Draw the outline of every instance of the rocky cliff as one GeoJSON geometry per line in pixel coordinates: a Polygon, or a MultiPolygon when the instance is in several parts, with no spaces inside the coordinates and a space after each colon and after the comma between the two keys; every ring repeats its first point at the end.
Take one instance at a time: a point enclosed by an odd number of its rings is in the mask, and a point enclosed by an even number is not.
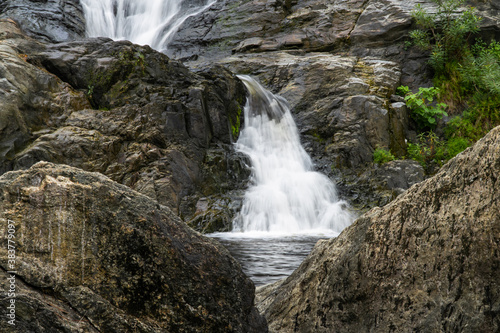
{"type": "Polygon", "coordinates": [[[26,36],[12,20],[0,20],[1,42],[0,75],[8,79],[0,82],[0,173],[11,170],[27,168],[41,160],[67,164],[90,171],[100,172],[168,206],[187,219],[194,214],[198,198],[242,188],[248,175],[243,158],[232,150],[231,143],[237,138],[245,94],[244,86],[232,73],[221,67],[208,67],[194,74],[179,62],[149,48],[102,38],[55,44],[41,43],[26,36]]]}
{"type": "Polygon", "coordinates": [[[15,263],[8,262],[7,246],[0,247],[0,271],[2,290],[9,290],[12,284],[7,278],[12,276],[8,271],[15,271],[14,291],[17,296],[13,298],[2,292],[0,300],[3,305],[15,298],[16,326],[10,326],[6,319],[7,306],[1,307],[2,318],[0,328],[2,332],[250,332],[260,333],[267,331],[265,321],[253,307],[254,285],[242,272],[240,266],[220,244],[195,232],[179,219],[170,209],[147,197],[98,173],[90,173],[71,167],[41,162],[27,170],[7,173],[0,177],[0,237],[5,245],[9,234],[15,249],[15,263]]]}
{"type": "Polygon", "coordinates": [[[475,145],[453,159],[433,177],[413,187],[385,207],[371,210],[342,232],[339,237],[328,241],[320,241],[309,256],[293,274],[283,282],[260,290],[260,310],[265,313],[272,332],[494,332],[500,331],[500,178],[500,127],[497,127],[475,145]]]}

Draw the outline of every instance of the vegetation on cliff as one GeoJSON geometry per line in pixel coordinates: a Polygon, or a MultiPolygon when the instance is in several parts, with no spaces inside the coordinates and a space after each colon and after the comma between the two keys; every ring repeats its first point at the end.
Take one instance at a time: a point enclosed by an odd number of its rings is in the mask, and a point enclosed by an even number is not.
{"type": "Polygon", "coordinates": [[[434,70],[433,87],[427,88],[420,88],[418,93],[411,93],[403,86],[399,91],[405,93],[405,99],[419,130],[418,140],[408,145],[408,157],[418,161],[429,171],[436,166],[440,166],[475,142],[500,123],[500,44],[494,40],[485,43],[478,35],[480,18],[473,7],[469,7],[457,16],[456,12],[466,0],[433,0],[437,5],[436,13],[431,13],[418,4],[412,13],[418,28],[410,32],[411,42],[419,48],[430,52],[429,63],[434,70]],[[454,117],[446,120],[447,113],[454,117]],[[432,103],[435,96],[438,102],[432,103]],[[447,121],[438,122],[442,118],[447,121]]]}

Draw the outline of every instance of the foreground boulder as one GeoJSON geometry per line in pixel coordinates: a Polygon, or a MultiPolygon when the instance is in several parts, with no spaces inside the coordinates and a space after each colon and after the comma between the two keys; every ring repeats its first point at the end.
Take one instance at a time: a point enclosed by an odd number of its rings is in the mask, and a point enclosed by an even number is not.
{"type": "MultiPolygon", "coordinates": [[[[267,332],[266,324],[253,305],[254,285],[242,272],[240,266],[220,244],[191,230],[169,209],[146,197],[97,173],[90,173],[71,167],[40,162],[28,170],[7,173],[0,178],[0,237],[5,245],[9,234],[14,235],[16,263],[8,263],[7,246],[0,247],[1,284],[3,290],[9,290],[8,271],[18,271],[15,280],[16,332],[41,331],[78,332],[267,332]],[[14,231],[9,233],[9,225],[14,225],[14,231]]],[[[5,319],[7,309],[2,305],[0,327],[2,333],[10,326],[5,319]]],[[[1,304],[10,303],[7,293],[1,293],[1,304]]]]}
{"type": "Polygon", "coordinates": [[[318,243],[310,255],[290,277],[280,284],[263,288],[260,293],[260,309],[266,316],[272,332],[404,332],[412,331],[429,332],[499,332],[500,325],[500,127],[497,127],[475,145],[449,162],[433,177],[411,188],[404,194],[383,208],[375,208],[361,217],[337,238],[318,243]]]}

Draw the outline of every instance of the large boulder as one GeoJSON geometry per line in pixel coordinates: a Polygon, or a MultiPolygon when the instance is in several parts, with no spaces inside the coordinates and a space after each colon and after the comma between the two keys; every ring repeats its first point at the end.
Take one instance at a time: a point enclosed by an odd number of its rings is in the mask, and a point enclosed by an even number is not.
{"type": "Polygon", "coordinates": [[[67,164],[89,171],[101,172],[115,180],[151,197],[168,206],[188,220],[195,211],[198,198],[219,194],[229,189],[240,188],[248,175],[228,170],[232,163],[232,142],[237,139],[242,121],[242,108],[246,99],[244,85],[231,73],[222,67],[212,66],[193,73],[180,63],[146,46],[138,46],[125,41],[117,42],[104,38],[91,39],[57,44],[44,44],[26,37],[12,20],[0,20],[0,53],[0,73],[9,80],[1,80],[0,120],[0,172],[27,168],[41,160],[67,164]],[[223,152],[217,160],[207,159],[208,151],[216,147],[223,152]],[[221,170],[215,178],[204,171],[208,169],[221,170]]]}
{"type": "Polygon", "coordinates": [[[261,309],[267,318],[272,332],[402,332],[412,331],[433,332],[498,332],[500,328],[500,187],[498,176],[500,172],[500,127],[497,127],[473,146],[450,161],[433,177],[411,188],[385,207],[374,209],[362,216],[336,238],[318,243],[308,257],[287,280],[262,290],[261,309]]]}
{"type": "Polygon", "coordinates": [[[259,315],[254,306],[254,284],[243,273],[240,266],[220,244],[193,231],[169,209],[153,200],[111,180],[105,176],[62,165],[41,162],[26,170],[6,173],[0,179],[0,237],[5,245],[9,238],[15,249],[14,260],[6,245],[0,248],[1,284],[4,291],[14,289],[15,297],[3,292],[0,296],[2,304],[15,304],[15,326],[9,325],[6,315],[12,312],[2,305],[0,327],[1,332],[250,332],[261,333],[267,331],[265,320],[259,315]]]}

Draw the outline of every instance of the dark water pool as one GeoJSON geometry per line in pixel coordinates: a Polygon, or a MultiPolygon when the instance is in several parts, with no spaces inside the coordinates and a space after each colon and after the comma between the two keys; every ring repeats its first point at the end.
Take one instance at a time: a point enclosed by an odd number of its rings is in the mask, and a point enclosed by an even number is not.
{"type": "Polygon", "coordinates": [[[217,233],[210,236],[220,241],[241,264],[244,272],[253,280],[256,286],[272,283],[288,276],[295,270],[310,252],[319,239],[325,239],[330,237],[324,236],[310,236],[310,235],[275,237],[252,237],[236,236],[230,233],[217,233]]]}

